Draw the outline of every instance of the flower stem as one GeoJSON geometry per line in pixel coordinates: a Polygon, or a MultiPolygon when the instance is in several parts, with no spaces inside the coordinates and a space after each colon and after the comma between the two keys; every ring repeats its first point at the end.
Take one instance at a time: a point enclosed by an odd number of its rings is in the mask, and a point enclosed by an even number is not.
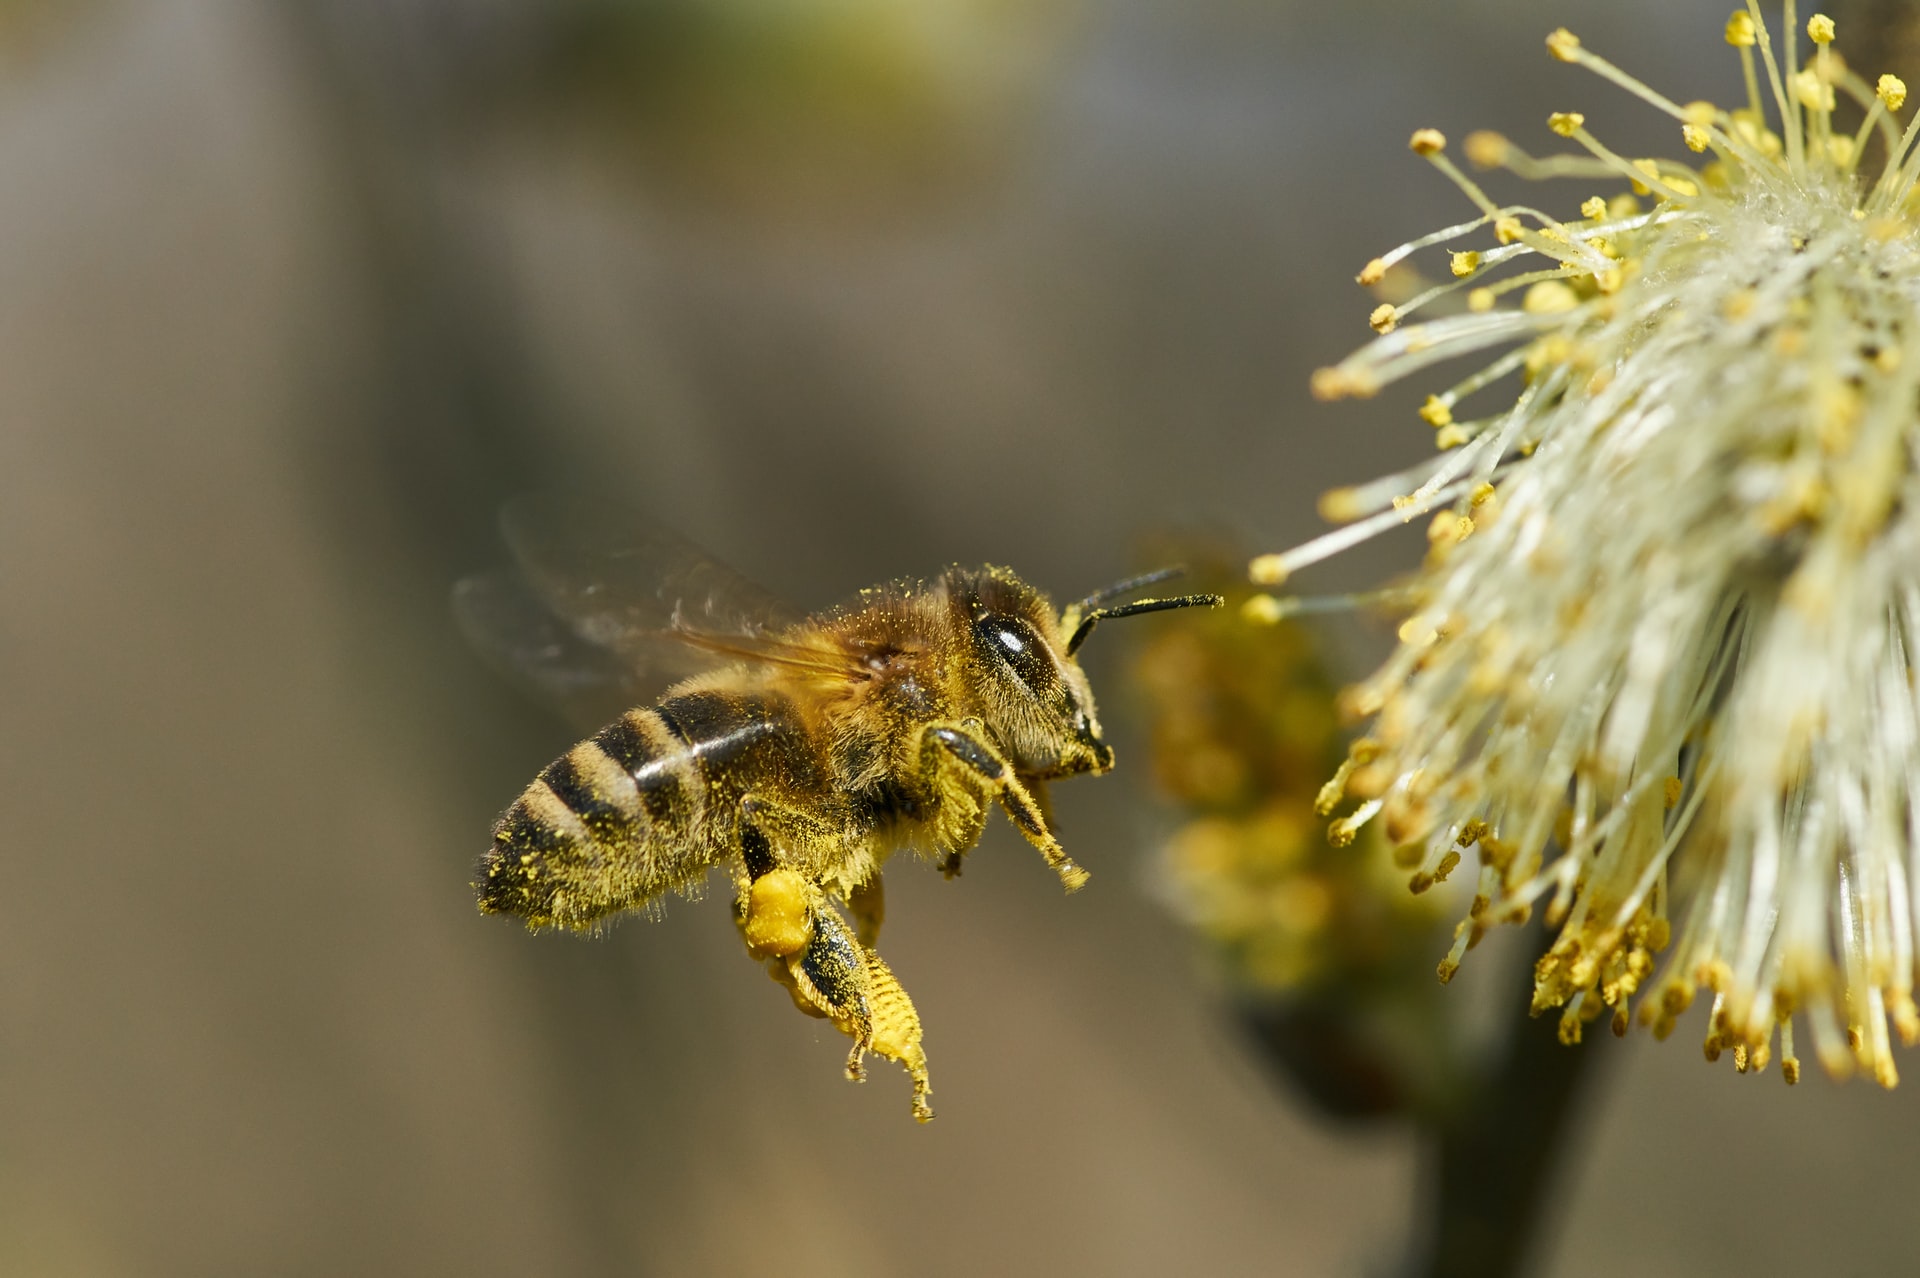
{"type": "Polygon", "coordinates": [[[1515,1020],[1496,1054],[1466,1087],[1455,1110],[1431,1123],[1425,1173],[1430,1216],[1414,1243],[1415,1253],[1406,1271],[1413,1278],[1501,1278],[1521,1272],[1543,1216],[1550,1207],[1557,1160],[1572,1130],[1577,1098],[1600,1043],[1564,1046],[1557,1039],[1557,1017],[1527,1018],[1524,1000],[1515,999],[1515,1020]]]}

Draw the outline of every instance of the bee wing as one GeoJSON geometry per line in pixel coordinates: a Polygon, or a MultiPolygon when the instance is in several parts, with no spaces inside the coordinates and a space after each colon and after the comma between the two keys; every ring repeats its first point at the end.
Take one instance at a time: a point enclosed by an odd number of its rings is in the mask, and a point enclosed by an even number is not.
{"type": "Polygon", "coordinates": [[[588,642],[617,651],[648,647],[662,635],[683,631],[720,636],[754,637],[792,625],[802,616],[768,592],[671,531],[629,515],[607,517],[581,503],[546,494],[528,494],[508,502],[501,511],[501,530],[525,579],[549,609],[569,623],[588,642]]]}
{"type": "Polygon", "coordinates": [[[854,679],[867,677],[853,657],[781,638],[802,615],[688,541],[654,524],[623,513],[613,518],[553,495],[532,493],[505,504],[500,523],[518,572],[469,578],[456,589],[455,606],[464,630],[480,651],[538,695],[580,715],[584,706],[612,709],[618,696],[631,707],[671,680],[728,662],[750,661],[791,667],[815,675],[854,679]]]}
{"type": "Polygon", "coordinates": [[[455,584],[452,601],[456,622],[468,641],[490,666],[539,700],[560,709],[577,728],[588,729],[647,699],[652,689],[632,659],[587,642],[543,603],[521,576],[508,570],[471,576],[455,584]]]}

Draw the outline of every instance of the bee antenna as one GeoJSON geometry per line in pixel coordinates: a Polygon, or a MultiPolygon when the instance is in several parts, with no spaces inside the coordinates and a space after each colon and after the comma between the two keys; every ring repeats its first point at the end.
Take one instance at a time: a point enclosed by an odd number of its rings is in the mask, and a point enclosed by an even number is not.
{"type": "Polygon", "coordinates": [[[1182,576],[1188,571],[1185,565],[1175,565],[1125,579],[1096,591],[1070,607],[1067,611],[1076,617],[1085,615],[1109,600],[1144,587],[1182,576]]]}
{"type": "MultiPolygon", "coordinates": [[[[1224,596],[1216,594],[1195,594],[1191,595],[1143,600],[1104,609],[1097,608],[1079,617],[1077,624],[1065,648],[1066,655],[1072,657],[1100,620],[1189,607],[1222,607],[1225,602],[1224,596]]],[[[1180,570],[1175,569],[1154,575],[1154,579],[1162,580],[1180,570]]]]}

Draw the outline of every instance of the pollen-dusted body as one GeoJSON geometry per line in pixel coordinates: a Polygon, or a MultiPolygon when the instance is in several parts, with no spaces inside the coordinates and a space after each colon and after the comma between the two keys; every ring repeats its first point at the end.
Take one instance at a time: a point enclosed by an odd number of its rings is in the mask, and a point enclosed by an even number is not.
{"type": "MultiPolygon", "coordinates": [[[[909,846],[954,874],[998,804],[1072,890],[1086,879],[1048,830],[1043,787],[1048,780],[1112,767],[1086,679],[1071,651],[1099,617],[1202,600],[1156,601],[1100,611],[1101,594],[1058,615],[1044,596],[1004,569],[951,568],[931,583],[902,583],[866,591],[850,606],[774,628],[702,629],[687,622],[685,600],[661,586],[639,608],[590,572],[543,590],[545,605],[595,642],[613,648],[653,612],[668,614],[653,636],[703,650],[724,663],[672,685],[654,706],[631,709],[549,765],[498,821],[478,886],[482,910],[520,915],[532,926],[590,930],[610,915],[647,906],[668,892],[696,893],[711,867],[725,867],[734,881],[737,919],[748,948],[808,1013],[826,1017],[854,1040],[848,1076],[858,1078],[868,1050],[899,1061],[913,1077],[915,1117],[931,1117],[920,1024],[912,1003],[873,949],[882,915],[880,868],[893,851],[909,846]]],[[[484,579],[463,584],[460,603],[476,638],[524,667],[556,655],[562,645],[493,642],[500,630],[484,579]]],[[[543,564],[509,510],[508,536],[537,587],[543,564]]],[[[704,613],[718,617],[712,564],[703,564],[704,613]]]]}

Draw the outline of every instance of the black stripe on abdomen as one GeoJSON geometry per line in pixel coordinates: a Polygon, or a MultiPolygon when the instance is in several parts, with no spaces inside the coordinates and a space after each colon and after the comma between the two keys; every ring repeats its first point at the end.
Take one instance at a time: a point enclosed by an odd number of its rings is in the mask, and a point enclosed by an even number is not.
{"type": "MultiPolygon", "coordinates": [[[[635,709],[599,732],[590,740],[634,780],[647,818],[655,823],[671,822],[686,812],[688,804],[680,775],[681,767],[672,762],[672,752],[662,749],[657,737],[646,732],[644,715],[660,721],[661,716],[654,710],[635,709]]],[[[666,735],[671,737],[671,725],[667,725],[666,735]]]]}

